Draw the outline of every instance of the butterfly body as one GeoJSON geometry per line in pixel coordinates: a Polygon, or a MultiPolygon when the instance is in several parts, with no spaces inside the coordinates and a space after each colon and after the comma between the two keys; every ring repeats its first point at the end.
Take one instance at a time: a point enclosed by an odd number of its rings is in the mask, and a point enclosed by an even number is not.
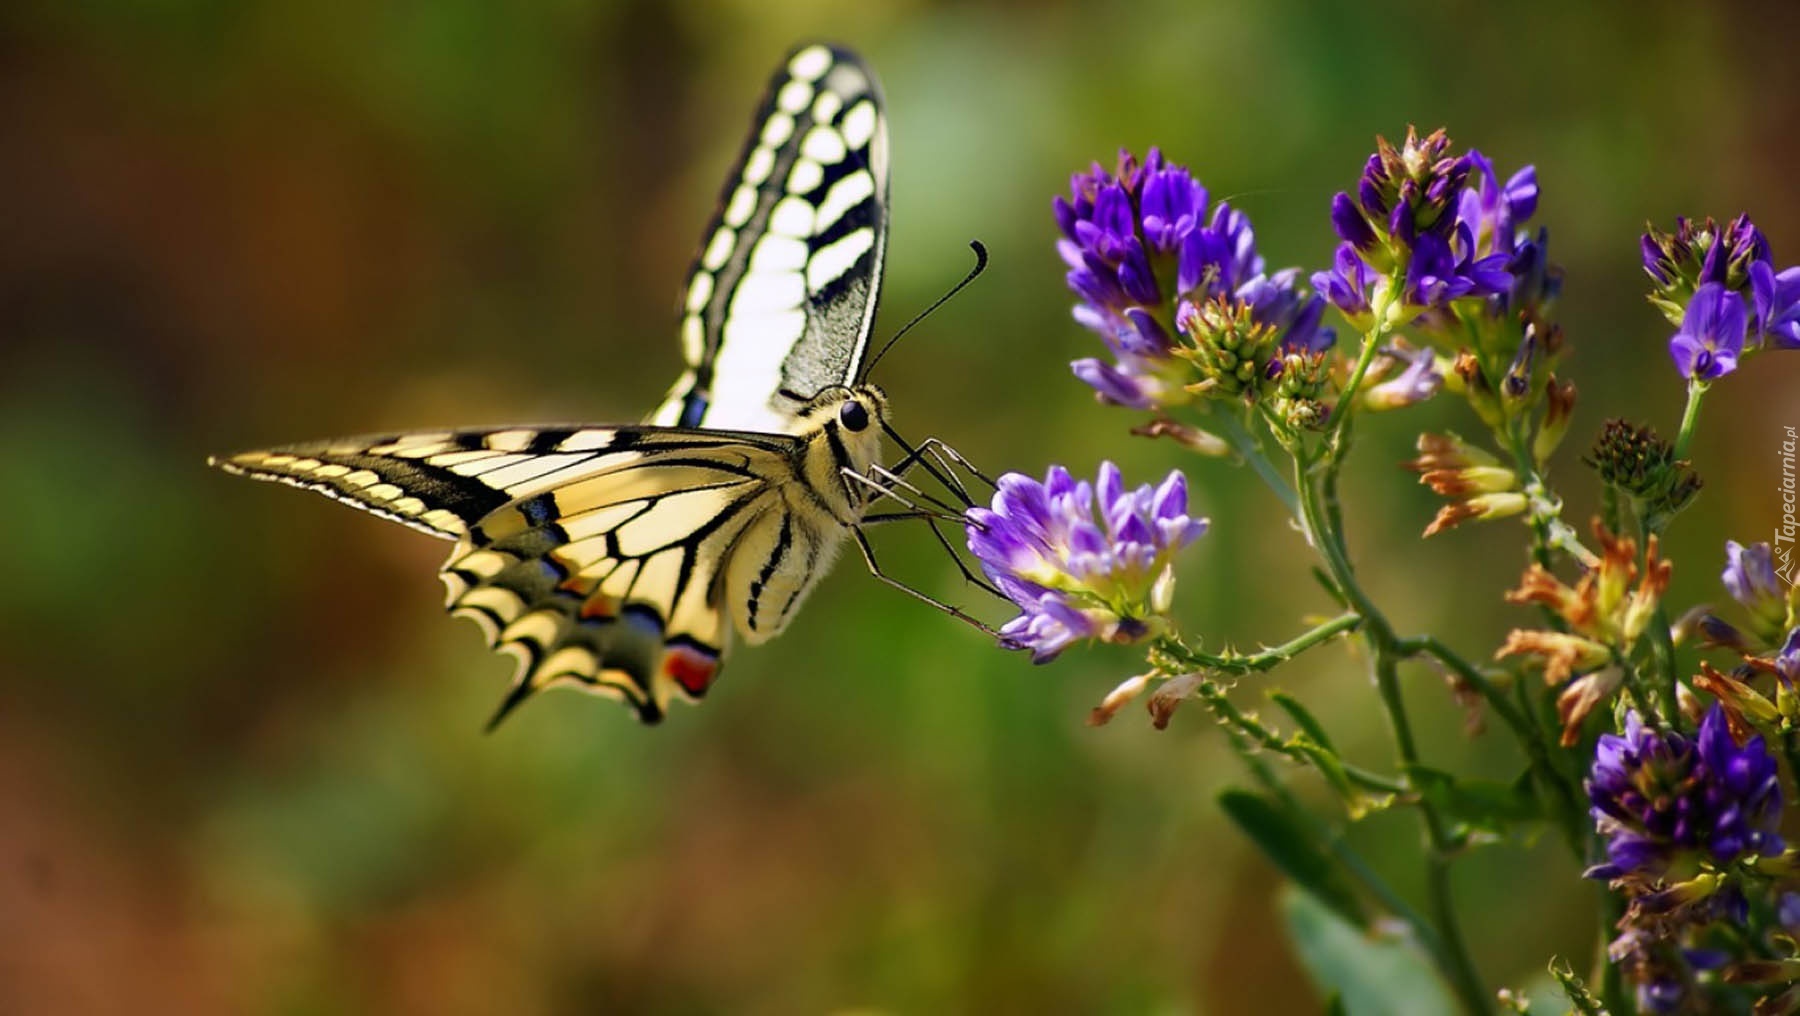
{"type": "Polygon", "coordinates": [[[709,689],[734,634],[752,645],[779,635],[863,518],[869,488],[849,480],[879,466],[888,404],[881,390],[861,379],[886,246],[886,125],[873,76],[854,54],[821,44],[799,48],[778,69],[689,277],[680,332],[686,368],[648,425],[540,427],[428,431],[285,446],[212,460],[227,472],[309,489],[456,544],[441,571],[451,612],[477,620],[492,645],[519,658],[519,674],[495,721],[543,686],[571,685],[626,701],[647,723],[661,719],[673,699],[697,700],[709,689]]]}

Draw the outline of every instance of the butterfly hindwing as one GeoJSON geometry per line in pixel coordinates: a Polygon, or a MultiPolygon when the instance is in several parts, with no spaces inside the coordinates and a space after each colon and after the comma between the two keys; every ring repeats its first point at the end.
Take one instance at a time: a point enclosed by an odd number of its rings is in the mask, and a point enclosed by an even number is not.
{"type": "Polygon", "coordinates": [[[851,383],[860,369],[875,309],[887,236],[888,159],[885,114],[875,77],[856,55],[819,43],[797,49],[776,73],[687,281],[680,332],[687,368],[652,421],[663,425],[784,432],[803,401],[829,386],[851,383]]]}

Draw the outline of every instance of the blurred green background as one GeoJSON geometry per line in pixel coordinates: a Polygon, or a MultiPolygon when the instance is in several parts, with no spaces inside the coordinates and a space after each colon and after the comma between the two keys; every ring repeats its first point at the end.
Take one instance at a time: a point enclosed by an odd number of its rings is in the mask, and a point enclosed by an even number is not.
{"type": "MultiPolygon", "coordinates": [[[[1800,256],[1794,6],[1700,5],[1165,3],[384,3],[26,2],[0,11],[0,523],[10,535],[0,628],[0,1011],[40,1013],[1079,1011],[1308,1011],[1318,1004],[1279,930],[1275,874],[1226,828],[1211,801],[1242,773],[1198,709],[1156,733],[1134,708],[1104,730],[1083,726],[1088,707],[1134,667],[1130,651],[1079,651],[1039,669],[842,565],[781,640],[737,656],[707,704],[646,731],[615,705],[562,692],[535,700],[490,737],[480,732],[512,666],[438,610],[440,543],[312,498],[206,471],[206,453],[390,427],[637,418],[675,374],[674,295],[766,74],[794,41],[825,36],[860,48],[883,77],[891,115],[894,207],[883,336],[965,272],[971,236],[992,248],[990,273],[900,345],[879,371],[906,432],[941,434],[994,471],[1118,459],[1140,481],[1186,465],[1214,529],[1185,561],[1178,607],[1208,645],[1281,640],[1329,605],[1308,578],[1303,544],[1248,475],[1125,435],[1132,414],[1096,406],[1065,366],[1099,346],[1069,320],[1048,202],[1087,161],[1155,142],[1252,215],[1271,267],[1327,260],[1329,195],[1352,182],[1376,135],[1442,124],[1510,169],[1538,164],[1583,401],[1559,471],[1578,521],[1596,503],[1577,456],[1607,414],[1675,425],[1681,396],[1661,346],[1669,330],[1643,302],[1635,239],[1646,219],[1750,211],[1785,264],[1800,256]]],[[[1498,600],[1523,563],[1523,530],[1510,522],[1417,541],[1436,504],[1395,466],[1420,428],[1474,425],[1434,404],[1363,427],[1347,495],[1358,558],[1397,622],[1484,657],[1521,614],[1498,600]]],[[[1676,602],[1717,599],[1722,538],[1766,539],[1776,520],[1780,427],[1800,423],[1800,357],[1768,356],[1716,393],[1697,450],[1709,488],[1674,536],[1676,602]]],[[[1535,980],[1552,952],[1585,966],[1597,933],[1577,867],[1547,840],[1481,851],[1460,866],[1457,887],[1484,973],[1494,985],[1535,980]]],[[[1301,692],[1349,750],[1380,766],[1389,754],[1359,663],[1339,645],[1240,690],[1250,705],[1271,685],[1301,692]]],[[[1406,680],[1432,762],[1507,777],[1519,761],[1497,735],[1468,740],[1441,680],[1419,667],[1406,680]]],[[[1408,892],[1417,887],[1414,822],[1395,814],[1354,829],[1353,839],[1408,892]]],[[[925,588],[970,598],[917,534],[880,534],[903,573],[925,588]]]]}

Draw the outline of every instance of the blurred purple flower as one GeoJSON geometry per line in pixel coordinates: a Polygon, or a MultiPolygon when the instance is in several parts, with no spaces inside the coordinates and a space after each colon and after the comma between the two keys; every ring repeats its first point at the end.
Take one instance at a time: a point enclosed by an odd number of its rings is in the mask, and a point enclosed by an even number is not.
{"type": "Polygon", "coordinates": [[[1173,555],[1205,532],[1208,522],[1188,516],[1186,480],[1173,471],[1160,486],[1126,490],[1116,465],[1102,463],[1095,485],[1075,481],[1064,467],[1053,465],[1043,483],[1014,472],[1001,476],[991,508],[972,507],[966,512],[968,545],[993,583],[1022,610],[1000,630],[1005,641],[1031,650],[1036,663],[1049,661],[1074,642],[1091,639],[1113,642],[1134,642],[1160,632],[1173,590],[1173,555]]]}
{"type": "Polygon", "coordinates": [[[1370,409],[1379,410],[1399,409],[1429,399],[1439,391],[1443,384],[1443,373],[1438,369],[1435,355],[1430,349],[1408,350],[1384,350],[1391,358],[1406,363],[1405,369],[1394,377],[1371,386],[1364,395],[1364,400],[1370,409]]]}
{"type": "Polygon", "coordinates": [[[1733,541],[1726,541],[1727,564],[1721,576],[1722,581],[1730,595],[1746,609],[1753,619],[1753,627],[1760,637],[1771,640],[1785,630],[1788,613],[1787,601],[1788,586],[1777,573],[1772,548],[1767,542],[1760,542],[1745,546],[1733,541]]]}
{"type": "Polygon", "coordinates": [[[1789,631],[1774,659],[1775,670],[1779,678],[1791,686],[1800,684],[1800,625],[1789,631]]]}

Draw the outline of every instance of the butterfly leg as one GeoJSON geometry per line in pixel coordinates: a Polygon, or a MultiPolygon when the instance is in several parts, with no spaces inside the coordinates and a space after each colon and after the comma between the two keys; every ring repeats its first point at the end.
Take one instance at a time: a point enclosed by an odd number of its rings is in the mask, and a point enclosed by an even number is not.
{"type": "Polygon", "coordinates": [[[948,517],[936,509],[918,506],[904,497],[891,486],[881,483],[870,477],[847,472],[846,477],[871,489],[879,496],[891,499],[902,505],[906,510],[863,517],[862,524],[919,519],[927,520],[932,533],[966,580],[986,592],[1000,598],[1006,598],[996,588],[971,571],[954,546],[938,527],[938,522],[949,521],[969,523],[963,516],[948,517]]]}
{"type": "MultiPolygon", "coordinates": [[[[914,455],[930,456],[947,476],[954,477],[957,467],[991,489],[997,489],[996,482],[980,470],[954,447],[941,439],[933,436],[924,439],[915,450],[914,455]]],[[[955,488],[968,500],[967,487],[958,480],[954,483],[955,488]]]]}
{"type": "Polygon", "coordinates": [[[906,450],[906,455],[891,468],[896,475],[904,475],[916,465],[921,467],[936,480],[955,493],[966,507],[976,504],[966,487],[956,476],[952,462],[958,464],[970,474],[993,488],[995,483],[976,468],[956,450],[938,438],[929,437],[916,446],[906,440],[889,424],[884,421],[882,425],[886,433],[901,447],[906,450]]]}
{"type": "Polygon", "coordinates": [[[971,570],[942,531],[937,528],[937,522],[942,520],[934,513],[906,511],[864,516],[861,522],[865,525],[906,520],[929,519],[932,533],[961,573],[965,580],[986,592],[1000,598],[1005,597],[999,590],[971,570]]]}
{"type": "Polygon", "coordinates": [[[921,446],[931,448],[932,454],[955,464],[987,486],[990,490],[997,489],[996,481],[978,469],[954,447],[936,437],[927,437],[921,446]]]}
{"type": "Polygon", "coordinates": [[[962,510],[931,495],[884,467],[872,465],[866,474],[847,469],[840,472],[848,486],[863,488],[871,502],[879,498],[891,499],[910,510],[921,512],[934,512],[937,520],[960,523],[964,521],[962,510]]]}
{"type": "Polygon", "coordinates": [[[958,608],[942,602],[886,574],[881,568],[865,533],[859,528],[853,528],[852,533],[870,572],[876,579],[923,602],[932,607],[967,624],[1004,643],[1008,641],[996,630],[958,608]]]}

